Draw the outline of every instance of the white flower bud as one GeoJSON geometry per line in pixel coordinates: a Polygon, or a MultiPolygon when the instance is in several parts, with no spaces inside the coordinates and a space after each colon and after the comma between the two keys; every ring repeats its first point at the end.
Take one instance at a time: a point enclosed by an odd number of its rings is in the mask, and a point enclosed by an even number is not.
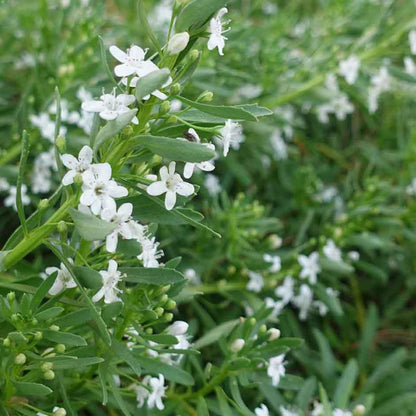
{"type": "Polygon", "coordinates": [[[175,55],[179,53],[185,49],[188,44],[189,40],[189,34],[186,32],[182,32],[176,34],[172,36],[168,43],[167,50],[170,55],[175,55]]]}
{"type": "Polygon", "coordinates": [[[188,323],[187,323],[183,321],[177,321],[173,323],[173,324],[169,326],[168,331],[169,334],[172,335],[176,336],[183,335],[187,333],[189,327],[188,323]]]}
{"type": "Polygon", "coordinates": [[[14,359],[16,365],[21,365],[25,364],[26,360],[26,356],[22,353],[20,353],[15,357],[15,361],[14,359]]]}
{"type": "Polygon", "coordinates": [[[281,334],[280,330],[275,328],[270,328],[268,332],[269,334],[269,341],[273,341],[278,339],[279,338],[281,334]]]}
{"type": "Polygon", "coordinates": [[[53,411],[53,415],[56,416],[66,416],[67,414],[66,410],[63,408],[58,407],[54,407],[53,411]]]}
{"type": "Polygon", "coordinates": [[[244,339],[238,338],[233,341],[230,347],[230,351],[234,353],[236,353],[242,350],[245,344],[245,343],[244,339]]]}
{"type": "Polygon", "coordinates": [[[366,410],[364,405],[360,404],[359,404],[354,408],[353,415],[356,416],[363,416],[365,414],[366,410]]]}

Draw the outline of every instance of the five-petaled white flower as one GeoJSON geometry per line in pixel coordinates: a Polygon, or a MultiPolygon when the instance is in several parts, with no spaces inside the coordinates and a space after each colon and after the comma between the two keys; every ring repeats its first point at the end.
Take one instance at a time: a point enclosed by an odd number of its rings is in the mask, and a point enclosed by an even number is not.
{"type": "Polygon", "coordinates": [[[121,63],[114,68],[114,72],[116,76],[121,77],[127,77],[134,74],[140,76],[144,76],[158,69],[158,67],[150,60],[145,60],[145,56],[147,51],[136,45],[133,45],[125,52],[113,44],[109,49],[110,53],[121,63]]]}
{"type": "Polygon", "coordinates": [[[176,203],[176,194],[187,197],[194,193],[194,187],[191,183],[184,182],[180,175],[175,172],[176,164],[173,160],[169,165],[168,169],[165,165],[159,171],[161,180],[150,184],[147,188],[147,194],[154,196],[158,196],[166,193],[165,202],[165,206],[167,210],[172,210],[176,203]]]}
{"type": "Polygon", "coordinates": [[[230,146],[234,149],[238,149],[240,145],[244,140],[244,136],[242,133],[242,128],[240,124],[229,119],[225,124],[220,131],[220,136],[215,137],[222,143],[223,147],[223,155],[227,157],[228,151],[229,153],[230,146]]]}
{"type": "Polygon", "coordinates": [[[285,374],[284,360],[285,356],[286,355],[282,354],[271,358],[267,369],[267,373],[270,378],[272,378],[272,385],[276,387],[277,387],[280,381],[281,377],[283,377],[285,374]]]}
{"type": "Polygon", "coordinates": [[[299,308],[299,318],[302,320],[306,320],[310,309],[313,303],[313,293],[310,287],[306,284],[302,284],[298,295],[294,297],[292,301],[295,306],[299,308]]]}
{"type": "Polygon", "coordinates": [[[265,404],[263,402],[259,407],[255,409],[255,415],[258,416],[269,416],[269,411],[265,404]]]}
{"type": "Polygon", "coordinates": [[[103,209],[109,208],[115,210],[116,205],[113,198],[117,198],[127,196],[128,192],[126,188],[120,186],[113,180],[111,180],[111,166],[107,163],[94,164],[92,170],[85,171],[82,176],[83,180],[82,188],[83,192],[80,198],[80,202],[82,205],[89,206],[93,214],[97,215],[100,214],[103,209]]]}
{"type": "Polygon", "coordinates": [[[98,302],[100,300],[104,297],[104,302],[107,304],[121,301],[117,294],[123,292],[117,288],[117,285],[122,279],[121,273],[117,269],[118,266],[115,260],[109,260],[108,271],[100,271],[102,278],[102,286],[98,292],[94,295],[92,299],[94,302],[98,302]]]}
{"type": "Polygon", "coordinates": [[[225,43],[226,37],[222,35],[231,29],[224,29],[224,25],[227,25],[229,22],[229,20],[223,22],[222,19],[225,14],[228,13],[228,9],[224,7],[218,11],[215,17],[210,20],[210,25],[209,29],[210,35],[208,42],[208,49],[211,50],[215,49],[217,47],[220,55],[224,55],[223,50],[225,43]]]}
{"type": "Polygon", "coordinates": [[[284,281],[282,285],[281,285],[275,289],[275,293],[280,299],[281,297],[281,302],[285,305],[289,303],[292,299],[294,295],[294,286],[295,282],[292,276],[287,276],[284,281]]]}
{"type": "Polygon", "coordinates": [[[349,410],[335,409],[333,412],[333,416],[352,416],[352,414],[349,410]]]}
{"type": "Polygon", "coordinates": [[[292,410],[286,409],[285,407],[281,406],[280,406],[279,410],[281,414],[281,416],[300,416],[299,413],[299,412],[292,410]]]}
{"type": "Polygon", "coordinates": [[[271,265],[269,267],[269,271],[273,273],[276,273],[280,271],[281,269],[281,260],[279,256],[277,255],[264,254],[263,256],[263,260],[266,262],[271,263],[271,265]]]}
{"type": "Polygon", "coordinates": [[[83,146],[80,151],[77,160],[72,154],[67,154],[61,155],[61,159],[64,166],[70,169],[64,176],[62,179],[62,184],[65,186],[72,184],[74,180],[75,175],[79,173],[81,174],[86,171],[91,169],[91,166],[93,157],[93,153],[92,149],[88,146],[83,146]]]}
{"type": "MultiPolygon", "coordinates": [[[[127,107],[135,102],[135,96],[127,94],[122,94],[116,95],[115,89],[112,94],[104,94],[100,96],[100,100],[94,100],[81,103],[83,111],[99,113],[101,118],[108,121],[117,119],[121,115],[129,111],[131,108],[127,107]]],[[[132,120],[133,124],[138,124],[138,120],[136,116],[132,120]]]]}
{"type": "Polygon", "coordinates": [[[165,381],[163,374],[159,374],[158,378],[154,377],[149,379],[148,384],[151,389],[150,393],[147,400],[148,407],[152,409],[155,407],[160,410],[164,410],[164,405],[161,398],[165,397],[165,390],[168,388],[164,386],[165,381]]]}
{"type": "MultiPolygon", "coordinates": [[[[194,171],[195,167],[196,167],[204,171],[208,171],[209,172],[214,170],[215,168],[214,164],[210,161],[204,161],[197,163],[187,162],[184,167],[184,171],[183,176],[188,179],[191,177],[194,171]]],[[[199,143],[201,142],[200,138],[196,131],[192,128],[188,129],[188,133],[194,137],[196,142],[199,143]]],[[[203,143],[203,145],[210,149],[215,151],[215,146],[211,143],[203,143]]]]}
{"type": "Polygon", "coordinates": [[[326,244],[323,248],[323,253],[324,253],[326,257],[335,262],[340,262],[342,261],[340,249],[337,247],[332,239],[329,239],[326,244]]]}
{"type": "Polygon", "coordinates": [[[312,252],[309,256],[303,255],[299,255],[298,260],[299,264],[303,267],[300,274],[300,278],[304,279],[308,277],[310,284],[315,284],[317,280],[317,274],[321,271],[321,267],[318,263],[319,259],[319,254],[316,252],[312,252]]]}
{"type": "Polygon", "coordinates": [[[344,77],[348,84],[352,85],[353,84],[354,84],[357,78],[359,69],[360,67],[360,61],[355,55],[351,55],[348,59],[341,61],[339,65],[339,73],[344,77]]]}
{"type": "MultiPolygon", "coordinates": [[[[60,268],[56,267],[47,267],[45,270],[46,274],[49,276],[56,272],[57,272],[56,278],[53,284],[48,293],[52,295],[55,295],[59,293],[63,290],[76,287],[76,284],[66,266],[61,262],[60,268]]],[[[69,258],[68,261],[73,264],[73,260],[69,258]]]]}
{"type": "Polygon", "coordinates": [[[248,274],[249,278],[249,282],[247,284],[247,290],[253,291],[256,292],[260,292],[262,289],[264,285],[263,276],[259,273],[251,271],[249,271],[248,274]]]}
{"type": "Polygon", "coordinates": [[[158,248],[160,243],[156,242],[154,237],[151,238],[145,237],[138,240],[142,247],[142,253],[136,257],[143,262],[143,267],[150,268],[155,268],[159,267],[159,260],[163,255],[163,251],[158,248]]]}
{"type": "Polygon", "coordinates": [[[125,239],[129,239],[133,238],[132,231],[132,227],[130,226],[130,222],[133,209],[133,205],[130,203],[123,203],[116,211],[115,206],[108,207],[102,210],[101,214],[101,218],[106,221],[116,224],[116,228],[111,233],[107,235],[106,240],[106,250],[109,252],[114,253],[116,250],[118,242],[118,235],[120,235],[125,239]]]}

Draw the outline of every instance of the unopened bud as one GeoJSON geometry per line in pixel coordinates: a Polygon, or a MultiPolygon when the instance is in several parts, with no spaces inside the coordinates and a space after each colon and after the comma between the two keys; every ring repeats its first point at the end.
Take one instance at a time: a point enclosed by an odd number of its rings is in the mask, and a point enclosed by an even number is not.
{"type": "Polygon", "coordinates": [[[123,136],[126,137],[130,137],[133,133],[134,131],[132,126],[131,125],[127,125],[127,126],[123,128],[122,133],[123,136]]]}
{"type": "Polygon", "coordinates": [[[9,347],[11,343],[10,338],[6,337],[3,341],[3,345],[6,347],[9,347]]]}
{"type": "Polygon", "coordinates": [[[49,380],[53,380],[55,377],[55,373],[51,370],[49,370],[43,373],[43,375],[44,379],[49,380]]]}
{"type": "Polygon", "coordinates": [[[83,184],[83,180],[82,175],[81,173],[77,173],[74,177],[74,184],[79,185],[77,186],[81,186],[83,184]]]}
{"type": "Polygon", "coordinates": [[[38,341],[38,340],[42,339],[43,335],[42,332],[38,331],[37,331],[34,336],[34,339],[38,341]]]}
{"type": "Polygon", "coordinates": [[[175,301],[171,299],[170,299],[166,302],[165,307],[165,309],[170,310],[174,309],[176,306],[177,305],[175,301]]]}
{"type": "Polygon", "coordinates": [[[13,302],[15,298],[15,292],[9,292],[6,297],[7,297],[7,299],[9,302],[13,302]]]}
{"type": "Polygon", "coordinates": [[[168,322],[172,321],[173,317],[173,314],[171,313],[166,313],[164,316],[166,322],[168,322]]]}
{"type": "Polygon", "coordinates": [[[176,83],[172,85],[170,89],[170,94],[171,96],[175,96],[178,95],[181,89],[181,85],[178,83],[176,83]]]}
{"type": "Polygon", "coordinates": [[[198,97],[197,101],[200,102],[211,102],[213,98],[213,93],[210,91],[205,91],[198,97]]]}
{"type": "Polygon", "coordinates": [[[40,201],[38,205],[38,209],[41,211],[48,209],[50,205],[49,200],[45,198],[40,201]]]}
{"type": "Polygon", "coordinates": [[[43,372],[45,372],[53,369],[53,365],[54,366],[52,362],[46,362],[42,363],[41,367],[40,367],[43,372]]]}
{"type": "Polygon", "coordinates": [[[58,344],[55,348],[58,353],[64,353],[66,349],[66,346],[63,344],[58,344]]]}
{"type": "Polygon", "coordinates": [[[194,49],[193,50],[192,49],[188,55],[188,58],[190,62],[193,62],[197,60],[200,54],[200,52],[198,50],[194,49]]]}
{"type": "Polygon", "coordinates": [[[66,233],[68,229],[67,225],[65,221],[60,221],[57,226],[57,229],[59,233],[66,233]]]}
{"type": "Polygon", "coordinates": [[[60,327],[56,325],[51,325],[49,328],[50,330],[55,331],[59,331],[60,327]]]}
{"type": "Polygon", "coordinates": [[[62,136],[58,136],[55,141],[55,144],[58,149],[60,153],[64,153],[66,150],[66,139],[63,137],[62,136]]]}
{"type": "Polygon", "coordinates": [[[165,101],[160,105],[159,110],[159,114],[162,115],[169,113],[170,109],[170,103],[169,101],[165,101]]]}
{"type": "Polygon", "coordinates": [[[273,341],[279,339],[279,338],[281,334],[280,330],[276,328],[270,328],[268,332],[269,334],[269,341],[273,341]]]}
{"type": "Polygon", "coordinates": [[[170,124],[174,124],[178,122],[178,118],[176,116],[172,115],[167,119],[167,123],[170,124]]]}
{"type": "Polygon", "coordinates": [[[64,408],[60,408],[56,407],[53,410],[53,415],[56,416],[66,416],[67,414],[66,410],[64,408]]]}
{"type": "Polygon", "coordinates": [[[25,364],[26,360],[26,356],[22,353],[19,353],[15,358],[14,362],[15,362],[16,365],[21,365],[25,364]]]}
{"type": "Polygon", "coordinates": [[[263,334],[267,332],[267,326],[265,324],[261,324],[263,325],[260,325],[259,330],[258,329],[259,334],[263,334]]]}
{"type": "Polygon", "coordinates": [[[147,328],[145,332],[148,334],[153,334],[153,328],[147,328]]]}
{"type": "Polygon", "coordinates": [[[178,33],[171,37],[168,43],[167,50],[170,55],[175,55],[179,53],[184,50],[187,46],[189,42],[190,37],[188,33],[186,32],[180,32],[182,33],[178,33]]]}
{"type": "Polygon", "coordinates": [[[282,240],[278,235],[274,234],[271,234],[268,239],[271,247],[272,249],[276,249],[280,248],[282,244],[282,240]]]}
{"type": "Polygon", "coordinates": [[[171,335],[177,336],[186,334],[188,330],[189,326],[189,324],[184,321],[175,321],[168,329],[168,333],[171,335]]]}
{"type": "Polygon", "coordinates": [[[365,414],[366,410],[364,405],[360,404],[359,404],[354,408],[353,415],[356,416],[363,416],[365,414]]]}
{"type": "Polygon", "coordinates": [[[31,323],[33,326],[37,326],[38,324],[38,320],[35,318],[34,317],[31,321],[31,323]]]}
{"type": "Polygon", "coordinates": [[[15,323],[19,321],[19,319],[20,319],[18,314],[12,314],[11,317],[12,322],[15,323]]]}
{"type": "Polygon", "coordinates": [[[169,299],[168,295],[166,293],[162,295],[159,300],[160,304],[162,304],[162,305],[166,303],[169,299]]]}
{"type": "Polygon", "coordinates": [[[159,316],[157,317],[161,317],[163,315],[164,311],[165,310],[161,307],[157,307],[155,310],[155,313],[159,316]]]}
{"type": "Polygon", "coordinates": [[[245,343],[244,339],[238,338],[239,339],[235,339],[230,346],[230,351],[234,353],[237,353],[242,350],[245,344],[245,343]]]}

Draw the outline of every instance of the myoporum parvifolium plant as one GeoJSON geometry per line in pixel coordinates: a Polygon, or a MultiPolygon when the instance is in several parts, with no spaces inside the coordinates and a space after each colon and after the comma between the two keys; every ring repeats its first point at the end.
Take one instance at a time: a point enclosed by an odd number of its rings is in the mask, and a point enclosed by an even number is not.
{"type": "Polygon", "coordinates": [[[222,1],[175,2],[171,13],[170,26],[165,43],[161,44],[153,33],[141,3],[139,7],[139,23],[145,30],[146,46],[133,44],[126,50],[112,44],[107,48],[101,40],[101,54],[112,87],[95,97],[84,89],[79,92],[82,102],[80,112],[70,112],[57,88],[49,111],[56,116],[53,122],[46,113],[31,116],[31,120],[51,146],[38,157],[34,173],[30,171],[31,150],[36,144],[26,129],[22,131],[19,143],[21,152],[16,184],[4,184],[10,193],[4,204],[16,210],[20,223],[4,244],[0,255],[3,287],[16,288],[0,299],[1,338],[0,355],[0,414],[5,415],[149,414],[209,414],[211,407],[230,414],[234,403],[245,409],[239,386],[247,386],[267,378],[275,387],[282,381],[291,384],[291,376],[285,374],[285,354],[292,348],[300,345],[302,340],[280,338],[280,330],[264,325],[270,310],[264,308],[251,319],[234,319],[195,337],[196,327],[175,318],[177,304],[175,300],[185,288],[186,281],[177,268],[181,258],[166,259],[157,238],[157,223],[187,224],[221,238],[219,234],[205,225],[202,215],[186,206],[198,193],[199,187],[191,183],[195,170],[212,171],[217,152],[225,156],[242,141],[241,121],[257,121],[259,117],[269,115],[269,110],[255,105],[221,106],[211,105],[212,94],[204,91],[197,96],[186,96],[186,84],[196,69],[202,53],[224,53],[227,9],[222,1]],[[21,262],[41,250],[51,263],[41,272],[26,276],[21,262]],[[25,206],[30,204],[26,183],[31,174],[34,193],[54,193],[40,201],[29,216],[25,206]],[[201,361],[201,349],[218,342],[223,356],[215,363],[201,361]],[[89,134],[81,138],[79,147],[70,145],[71,136],[64,123],[76,124],[89,134]],[[172,111],[173,104],[180,105],[180,110],[172,111]],[[54,177],[61,182],[54,188],[54,177]]]}

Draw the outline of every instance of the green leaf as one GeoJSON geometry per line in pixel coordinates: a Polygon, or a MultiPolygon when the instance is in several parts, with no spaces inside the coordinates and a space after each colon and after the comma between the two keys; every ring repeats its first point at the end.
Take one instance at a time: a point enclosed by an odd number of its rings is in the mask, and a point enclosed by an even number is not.
{"type": "Polygon", "coordinates": [[[285,390],[300,390],[302,386],[304,381],[301,377],[289,374],[286,374],[285,376],[281,378],[280,382],[278,387],[285,390]]]}
{"type": "Polygon", "coordinates": [[[350,397],[353,391],[358,374],[358,365],[355,359],[351,359],[347,364],[337,385],[334,396],[334,403],[335,407],[343,409],[347,408],[349,403],[350,397]]]}
{"type": "Polygon", "coordinates": [[[60,328],[64,328],[74,326],[74,327],[86,324],[88,321],[93,319],[92,315],[89,308],[82,308],[70,313],[65,314],[65,316],[58,318],[55,322],[60,328]]]}
{"type": "Polygon", "coordinates": [[[233,413],[228,403],[226,394],[225,393],[220,387],[216,387],[215,389],[219,405],[221,411],[221,415],[226,416],[233,416],[233,413]]]}
{"type": "Polygon", "coordinates": [[[206,333],[200,338],[199,338],[194,345],[195,348],[199,350],[218,341],[219,339],[227,337],[235,327],[240,321],[237,319],[228,321],[212,329],[206,333]]]}
{"type": "Polygon", "coordinates": [[[162,68],[164,69],[154,71],[145,76],[139,78],[136,85],[135,93],[137,101],[141,101],[144,97],[149,95],[155,91],[162,88],[163,86],[168,80],[170,76],[170,72],[168,68],[162,68]]]}
{"type": "Polygon", "coordinates": [[[196,163],[213,159],[215,156],[215,151],[200,143],[190,142],[185,139],[179,138],[174,139],[172,138],[157,136],[137,136],[133,139],[140,145],[159,155],[175,161],[192,162],[196,163]]]}
{"type": "Polygon", "coordinates": [[[367,364],[372,344],[376,335],[378,326],[378,312],[376,306],[373,304],[371,304],[368,311],[365,323],[363,328],[358,356],[358,361],[361,368],[367,364]]]}
{"type": "Polygon", "coordinates": [[[320,400],[323,406],[323,410],[324,412],[322,416],[332,416],[332,412],[330,404],[328,398],[327,394],[321,383],[319,383],[319,390],[320,400]]]}
{"type": "Polygon", "coordinates": [[[135,354],[136,361],[142,366],[145,371],[156,375],[161,373],[167,379],[174,382],[185,385],[190,386],[194,384],[194,380],[192,376],[188,373],[181,369],[176,366],[171,366],[162,362],[145,357],[140,354],[135,354]]]}
{"type": "Polygon", "coordinates": [[[296,401],[297,407],[298,407],[302,410],[306,411],[316,390],[317,384],[316,378],[315,377],[311,377],[311,378],[306,379],[303,384],[296,397],[296,401]]]}
{"type": "Polygon", "coordinates": [[[149,340],[158,344],[167,345],[176,345],[178,342],[178,340],[175,336],[167,334],[155,334],[155,335],[143,333],[141,335],[144,339],[149,340]]]}
{"type": "Polygon", "coordinates": [[[208,407],[205,400],[202,396],[199,396],[198,398],[196,411],[198,416],[210,416],[209,413],[208,407]]]}
{"type": "Polygon", "coordinates": [[[95,154],[102,145],[108,140],[114,137],[125,127],[129,124],[137,113],[137,109],[132,109],[120,115],[114,120],[108,121],[106,125],[100,129],[95,138],[94,145],[93,149],[95,154]]]}
{"type": "Polygon", "coordinates": [[[127,275],[123,280],[128,282],[137,283],[156,285],[164,285],[176,283],[184,280],[183,275],[179,272],[173,269],[161,268],[130,267],[120,267],[120,272],[127,275]]]}
{"type": "Polygon", "coordinates": [[[74,271],[82,285],[88,288],[94,289],[98,288],[102,286],[102,278],[100,273],[88,267],[79,266],[75,264],[73,267],[74,271]]]}
{"type": "Polygon", "coordinates": [[[127,363],[136,374],[138,376],[142,375],[141,374],[141,368],[138,361],[137,361],[135,357],[125,345],[117,341],[114,341],[112,345],[113,350],[118,357],[122,360],[127,363]]]}
{"type": "Polygon", "coordinates": [[[52,286],[56,278],[58,272],[54,272],[44,280],[38,288],[33,297],[31,303],[31,307],[32,311],[36,311],[36,310],[41,303],[44,297],[45,297],[49,290],[52,286]]]}
{"type": "Polygon", "coordinates": [[[52,393],[52,389],[44,385],[39,383],[25,382],[19,382],[15,381],[13,383],[17,389],[17,393],[20,395],[26,396],[27,395],[32,396],[30,395],[43,396],[48,395],[52,393]]]}
{"type": "Polygon", "coordinates": [[[75,227],[82,238],[88,241],[94,241],[103,239],[116,228],[116,224],[102,220],[91,214],[86,214],[72,208],[70,208],[69,213],[75,224],[75,227]]]}
{"type": "Polygon", "coordinates": [[[329,378],[334,374],[335,370],[335,358],[330,345],[326,337],[317,329],[313,329],[313,333],[317,341],[320,352],[321,360],[320,370],[324,377],[329,378]]]}
{"type": "Polygon", "coordinates": [[[99,357],[82,357],[80,358],[65,358],[58,360],[54,361],[54,369],[60,370],[65,369],[76,369],[93,365],[98,364],[104,361],[104,359],[99,357]]]}
{"type": "Polygon", "coordinates": [[[343,276],[351,275],[354,271],[354,267],[349,264],[345,263],[341,261],[332,261],[326,258],[322,257],[319,262],[322,267],[323,270],[327,272],[332,273],[343,276]]]}
{"type": "Polygon", "coordinates": [[[176,97],[185,104],[197,109],[205,113],[216,116],[226,119],[241,120],[250,121],[258,121],[257,117],[245,109],[241,107],[235,106],[220,106],[208,104],[201,103],[192,101],[180,96],[176,97]]]}
{"type": "Polygon", "coordinates": [[[64,311],[64,308],[60,307],[51,307],[36,314],[35,317],[40,321],[41,321],[57,317],[59,315],[64,311]]]}
{"type": "Polygon", "coordinates": [[[178,17],[176,23],[176,32],[186,31],[190,29],[196,29],[200,27],[206,23],[209,19],[211,17],[223,7],[224,7],[227,1],[221,0],[193,0],[184,8],[178,17]]]}
{"type": "Polygon", "coordinates": [[[87,342],[81,336],[69,333],[49,330],[43,330],[43,338],[53,342],[59,343],[71,346],[86,346],[87,342]]]}

